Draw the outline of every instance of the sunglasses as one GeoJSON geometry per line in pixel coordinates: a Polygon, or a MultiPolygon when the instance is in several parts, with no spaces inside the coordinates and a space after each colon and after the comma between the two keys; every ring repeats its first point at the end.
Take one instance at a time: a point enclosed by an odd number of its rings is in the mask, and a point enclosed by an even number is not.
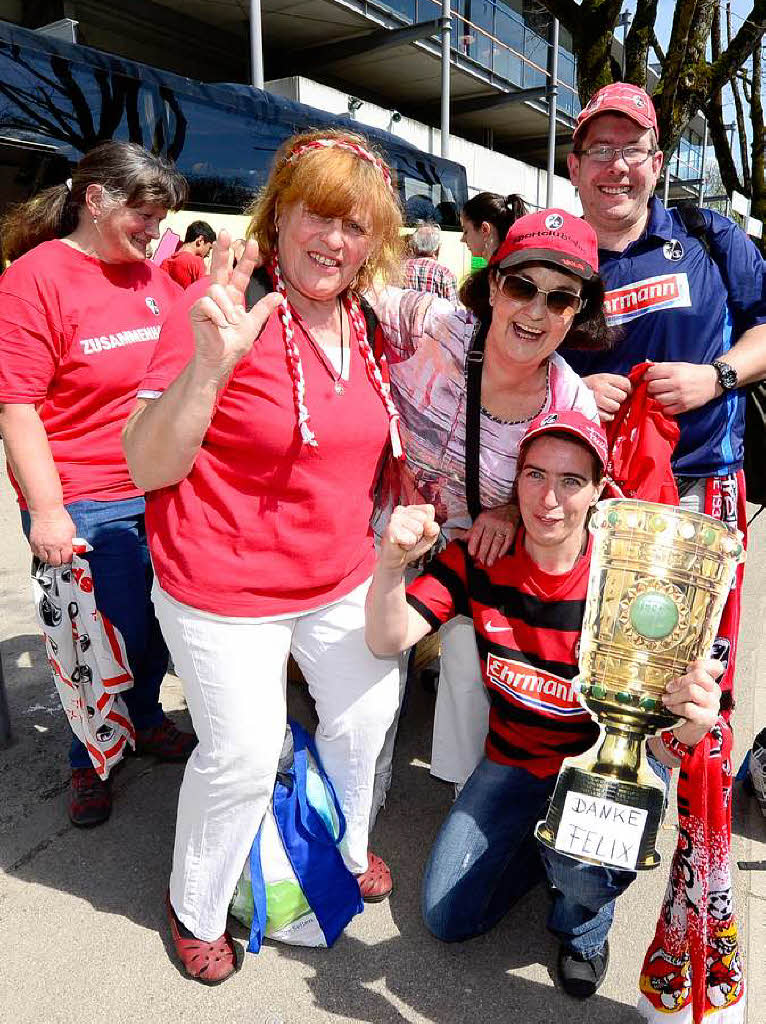
{"type": "Polygon", "coordinates": [[[547,308],[553,315],[578,314],[582,308],[585,301],[580,295],[564,289],[542,290],[534,282],[514,274],[507,274],[499,277],[498,282],[498,288],[505,297],[514,301],[525,303],[532,302],[539,293],[544,296],[547,308]]]}

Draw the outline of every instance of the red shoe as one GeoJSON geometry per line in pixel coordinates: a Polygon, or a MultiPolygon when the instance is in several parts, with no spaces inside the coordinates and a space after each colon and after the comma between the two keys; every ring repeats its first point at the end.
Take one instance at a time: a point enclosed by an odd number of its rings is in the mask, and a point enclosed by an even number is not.
{"type": "Polygon", "coordinates": [[[236,948],[228,932],[224,932],[218,939],[209,942],[194,937],[178,919],[173,909],[168,892],[165,901],[175,951],[188,976],[210,986],[220,984],[237,971],[239,966],[236,948]]]}
{"type": "Polygon", "coordinates": [[[182,763],[186,761],[197,744],[196,734],[184,732],[178,729],[172,720],[164,715],[162,721],[153,728],[136,731],[136,747],[135,751],[136,755],[153,756],[162,761],[182,763]]]}
{"type": "Polygon", "coordinates": [[[368,849],[368,867],[366,872],[357,876],[357,880],[362,898],[364,902],[372,903],[381,902],[391,894],[393,886],[390,870],[384,861],[368,849]]]}
{"type": "Polygon", "coordinates": [[[111,789],[108,781],[103,781],[92,767],[72,768],[69,797],[68,814],[73,825],[83,828],[94,827],[108,820],[112,807],[111,789]]]}

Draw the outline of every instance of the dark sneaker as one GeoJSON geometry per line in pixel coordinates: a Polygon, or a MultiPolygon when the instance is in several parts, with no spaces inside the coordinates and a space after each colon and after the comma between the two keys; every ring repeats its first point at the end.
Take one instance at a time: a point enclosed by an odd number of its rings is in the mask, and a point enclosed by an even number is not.
{"type": "Polygon", "coordinates": [[[601,951],[588,957],[561,946],[559,951],[558,966],[558,976],[564,990],[571,996],[582,999],[592,996],[600,987],[606,975],[609,961],[609,945],[607,941],[601,951]]]}
{"type": "Polygon", "coordinates": [[[68,810],[69,818],[73,825],[84,828],[96,826],[108,820],[112,807],[111,789],[108,781],[102,781],[92,767],[72,769],[68,810]]]}
{"type": "Polygon", "coordinates": [[[155,757],[162,761],[182,763],[186,761],[197,744],[196,734],[184,732],[178,729],[172,720],[165,716],[157,726],[149,729],[137,731],[135,754],[155,757]]]}
{"type": "Polygon", "coordinates": [[[368,867],[366,872],[357,876],[357,880],[363,901],[370,903],[380,902],[388,897],[392,891],[393,887],[390,870],[384,861],[378,856],[368,850],[368,867]]]}

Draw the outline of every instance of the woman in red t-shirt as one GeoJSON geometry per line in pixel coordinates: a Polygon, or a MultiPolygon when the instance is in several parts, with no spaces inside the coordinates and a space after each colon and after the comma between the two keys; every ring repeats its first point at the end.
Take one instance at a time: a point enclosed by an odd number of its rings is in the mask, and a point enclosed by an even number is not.
{"type": "Polygon", "coordinates": [[[228,904],[272,792],[285,730],[285,669],[291,652],[301,667],[318,709],[317,748],[338,795],[348,825],[341,851],[366,900],[382,899],[392,890],[388,867],[367,849],[375,761],[398,702],[397,660],[373,658],[363,642],[364,600],[375,557],[370,521],[378,472],[390,446],[398,453],[397,417],[370,347],[358,293],[399,266],[401,214],[388,169],[362,137],[339,132],[311,132],[288,140],[278,154],[268,183],[253,208],[248,249],[231,271],[226,236],[214,250],[212,280],[191,286],[187,304],[167,321],[124,436],[127,455],[136,482],[148,491],[147,522],[156,580],[154,601],[175,665],[181,676],[200,744],[187,765],[180,797],[168,907],[176,951],[189,975],[212,984],[229,976],[236,968],[234,948],[225,927],[228,904]],[[275,289],[245,313],[245,293],[259,248],[271,278],[263,286],[275,289]]]}
{"type": "MultiPolygon", "coordinates": [[[[195,743],[193,735],[179,732],[163,713],[158,696],[169,658],[150,602],[151,570],[145,534],[143,492],[131,481],[119,437],[165,317],[182,290],[145,258],[147,242],[159,236],[158,226],[169,208],[179,208],[186,196],[186,181],[172,166],[136,145],[109,141],[90,151],[75,167],[68,182],[48,189],[11,212],[2,225],[4,254],[15,261],[0,277],[0,427],[12,480],[21,505],[23,526],[34,556],[53,567],[72,562],[72,537],[82,537],[93,547],[88,556],[98,608],[122,634],[135,682],[125,696],[137,734],[137,750],[171,760],[185,760],[195,743]]],[[[93,826],[107,819],[112,806],[109,785],[98,778],[84,744],[74,737],[70,753],[72,774],[68,814],[76,826],[93,826]]]]}

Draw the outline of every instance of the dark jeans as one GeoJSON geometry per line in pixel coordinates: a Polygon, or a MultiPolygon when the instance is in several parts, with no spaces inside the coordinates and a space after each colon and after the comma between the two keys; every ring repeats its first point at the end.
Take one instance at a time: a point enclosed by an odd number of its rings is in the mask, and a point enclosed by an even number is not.
{"type": "MultiPolygon", "coordinates": [[[[601,951],[612,923],[615,900],[635,878],[634,872],[587,864],[541,846],[533,835],[535,826],[544,816],[557,778],[540,779],[523,769],[495,763],[484,757],[469,778],[440,829],[426,865],[422,893],[422,908],[425,924],[434,935],[444,941],[462,941],[491,929],[525,893],[546,876],[554,888],[548,926],[568,949],[587,955],[601,951]]],[[[650,757],[649,762],[667,786],[669,772],[650,757]]]]}
{"type": "MultiPolygon", "coordinates": [[[[91,571],[98,610],[117,628],[123,637],[134,681],[133,687],[122,694],[137,730],[152,728],[161,722],[163,713],[159,700],[160,687],[168,665],[168,653],[154,611],[150,596],[153,576],[144,526],[144,498],[135,498],[109,502],[80,501],[65,506],[76,526],[76,535],[88,541],[93,550],[86,555],[91,571]]],[[[92,766],[87,750],[80,740],[73,736],[69,761],[73,768],[92,766]]],[[[24,534],[29,537],[30,519],[27,511],[21,511],[24,534]]]]}

